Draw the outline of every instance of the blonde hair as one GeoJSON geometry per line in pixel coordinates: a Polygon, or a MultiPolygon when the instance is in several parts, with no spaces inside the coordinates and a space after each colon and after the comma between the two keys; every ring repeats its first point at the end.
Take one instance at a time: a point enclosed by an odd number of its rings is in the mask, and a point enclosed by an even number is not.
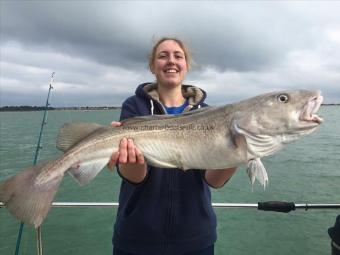
{"type": "Polygon", "coordinates": [[[188,70],[189,70],[193,61],[192,59],[192,55],[190,51],[186,45],[183,41],[174,37],[162,37],[155,43],[150,54],[149,55],[149,69],[152,70],[153,64],[156,57],[156,54],[158,46],[165,41],[169,41],[168,40],[176,42],[184,52],[185,58],[187,65],[188,70]]]}

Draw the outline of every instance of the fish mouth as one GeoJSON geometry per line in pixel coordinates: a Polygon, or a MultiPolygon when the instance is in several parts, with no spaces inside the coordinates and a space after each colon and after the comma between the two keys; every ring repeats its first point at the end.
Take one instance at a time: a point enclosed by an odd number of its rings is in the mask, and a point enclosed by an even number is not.
{"type": "Polygon", "coordinates": [[[312,97],[305,105],[302,110],[299,118],[301,121],[306,122],[310,124],[312,124],[312,126],[316,126],[322,123],[323,121],[324,120],[315,113],[319,110],[319,109],[323,101],[323,97],[320,95],[320,91],[317,96],[312,97]]]}

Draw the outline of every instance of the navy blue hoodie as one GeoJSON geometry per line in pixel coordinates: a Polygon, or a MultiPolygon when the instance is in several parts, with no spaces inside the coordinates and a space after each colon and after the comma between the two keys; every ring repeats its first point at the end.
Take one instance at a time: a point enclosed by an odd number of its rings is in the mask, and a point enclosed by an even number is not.
{"type": "MultiPolygon", "coordinates": [[[[190,170],[184,171],[177,169],[167,169],[148,166],[147,176],[140,184],[132,183],[123,178],[120,191],[118,212],[114,228],[113,245],[119,249],[132,253],[153,255],[168,254],[175,255],[202,249],[212,245],[216,240],[216,217],[211,205],[211,196],[209,187],[205,180],[203,170],[190,170]]],[[[128,98],[122,105],[121,120],[136,116],[141,116],[153,114],[166,114],[163,106],[159,100],[156,85],[152,83],[143,83],[136,90],[136,95],[128,98]]],[[[183,96],[188,99],[189,105],[185,111],[192,110],[205,106],[204,101],[206,94],[203,90],[193,86],[183,85],[182,90],[183,96]]]]}

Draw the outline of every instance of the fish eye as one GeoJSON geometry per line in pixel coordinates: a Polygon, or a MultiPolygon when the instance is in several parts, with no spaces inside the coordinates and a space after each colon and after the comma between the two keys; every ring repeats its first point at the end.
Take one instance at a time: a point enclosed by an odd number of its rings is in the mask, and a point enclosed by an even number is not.
{"type": "Polygon", "coordinates": [[[279,102],[283,103],[287,103],[289,100],[289,99],[288,95],[284,94],[280,94],[277,98],[279,102]]]}

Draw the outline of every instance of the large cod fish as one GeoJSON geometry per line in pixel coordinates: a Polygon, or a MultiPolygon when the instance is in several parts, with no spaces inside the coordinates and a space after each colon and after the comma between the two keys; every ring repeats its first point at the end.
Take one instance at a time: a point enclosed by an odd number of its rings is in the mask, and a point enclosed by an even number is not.
{"type": "Polygon", "coordinates": [[[268,179],[267,173],[260,159],[276,152],[286,144],[314,131],[323,120],[316,115],[323,99],[319,91],[311,91],[300,90],[292,91],[275,92],[257,96],[237,103],[219,107],[207,107],[177,116],[165,115],[132,118],[125,121],[121,127],[102,126],[91,123],[67,123],[60,130],[57,141],[57,147],[65,153],[55,160],[48,161],[27,169],[0,184],[0,198],[12,215],[27,224],[37,227],[41,225],[49,210],[60,183],[66,171],[70,174],[82,185],[87,184],[106,166],[113,152],[117,150],[121,139],[125,137],[133,139],[135,144],[142,152],[150,165],[159,167],[189,169],[220,169],[238,166],[244,164],[248,165],[247,171],[252,183],[257,179],[264,187],[267,183],[268,179]]]}

